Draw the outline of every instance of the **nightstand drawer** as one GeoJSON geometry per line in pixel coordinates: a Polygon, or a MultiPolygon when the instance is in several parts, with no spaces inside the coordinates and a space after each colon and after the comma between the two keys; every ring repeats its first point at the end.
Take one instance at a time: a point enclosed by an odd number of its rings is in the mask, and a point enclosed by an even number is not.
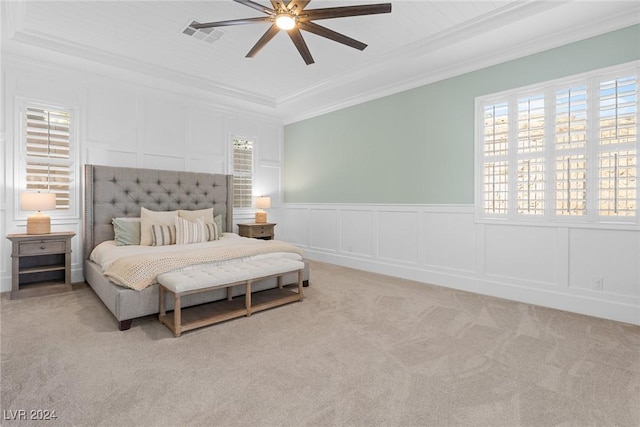
{"type": "Polygon", "coordinates": [[[268,226],[262,226],[258,227],[254,227],[251,229],[251,233],[252,237],[258,237],[271,236],[272,234],[272,227],[268,226]]]}
{"type": "Polygon", "coordinates": [[[245,237],[261,239],[265,239],[269,240],[274,238],[274,231],[275,223],[239,223],[238,226],[240,236],[245,237]]]}
{"type": "Polygon", "coordinates": [[[40,255],[60,253],[64,253],[66,248],[65,240],[46,240],[48,241],[34,242],[20,242],[19,247],[19,255],[40,255]]]}

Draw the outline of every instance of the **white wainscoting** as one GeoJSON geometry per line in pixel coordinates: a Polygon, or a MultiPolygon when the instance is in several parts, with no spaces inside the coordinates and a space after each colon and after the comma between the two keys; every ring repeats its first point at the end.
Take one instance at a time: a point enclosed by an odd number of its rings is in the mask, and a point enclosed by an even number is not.
{"type": "MultiPolygon", "coordinates": [[[[110,77],[108,70],[100,74],[58,64],[49,64],[20,57],[3,57],[1,80],[0,104],[6,107],[0,110],[0,235],[25,232],[26,216],[20,216],[16,201],[23,186],[17,177],[19,168],[19,112],[14,110],[17,98],[77,108],[79,132],[74,149],[78,150],[80,163],[79,174],[73,182],[74,193],[82,195],[81,164],[90,164],[212,173],[231,173],[230,155],[232,136],[251,138],[256,143],[255,167],[255,185],[260,194],[271,196],[274,212],[278,211],[281,201],[282,142],[283,127],[281,121],[274,117],[222,104],[218,98],[204,92],[195,95],[186,89],[183,93],[175,82],[171,90],[166,89],[163,81],[158,84],[136,84],[138,76],[132,73],[128,76],[110,77]]],[[[77,234],[72,241],[72,281],[83,282],[82,261],[82,219],[79,213],[71,218],[52,218],[52,231],[73,231],[77,234]]],[[[11,290],[11,242],[3,238],[0,244],[0,293],[11,290]]],[[[254,213],[240,211],[234,222],[252,222],[254,213]]],[[[273,218],[279,220],[275,212],[273,218]]]]}
{"type": "Polygon", "coordinates": [[[564,225],[515,225],[476,223],[474,215],[474,207],[470,205],[409,205],[293,204],[283,204],[282,222],[278,226],[278,238],[295,243],[305,250],[305,256],[310,259],[497,297],[640,325],[640,231],[587,228],[564,225]],[[594,280],[603,278],[602,290],[594,289],[594,280]]]}

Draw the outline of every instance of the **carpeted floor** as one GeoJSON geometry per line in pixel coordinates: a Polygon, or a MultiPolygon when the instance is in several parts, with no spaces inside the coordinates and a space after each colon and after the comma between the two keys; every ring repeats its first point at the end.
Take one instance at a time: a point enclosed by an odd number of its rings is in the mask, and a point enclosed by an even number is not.
{"type": "Polygon", "coordinates": [[[4,294],[1,303],[1,381],[2,425],[113,426],[550,426],[640,426],[640,327],[501,300],[315,262],[311,266],[311,287],[305,289],[306,300],[187,333],[177,339],[153,316],[134,322],[130,331],[118,332],[116,321],[87,285],[79,285],[70,293],[10,301],[4,294]],[[13,421],[24,410],[27,418],[55,411],[55,421],[13,421]]]}

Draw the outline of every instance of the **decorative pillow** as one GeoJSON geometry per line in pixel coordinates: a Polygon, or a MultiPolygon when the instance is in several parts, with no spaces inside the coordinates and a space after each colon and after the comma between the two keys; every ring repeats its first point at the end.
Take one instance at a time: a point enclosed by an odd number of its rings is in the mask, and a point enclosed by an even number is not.
{"type": "Polygon", "coordinates": [[[218,239],[224,230],[223,226],[222,225],[222,215],[216,215],[214,218],[214,223],[216,224],[218,233],[218,239]]]}
{"type": "Polygon", "coordinates": [[[155,224],[151,226],[152,241],[151,245],[154,246],[172,245],[176,244],[176,227],[172,225],[155,225],[155,224]]]}
{"type": "Polygon", "coordinates": [[[152,242],[151,225],[168,225],[175,226],[175,220],[178,216],[177,211],[152,211],[143,207],[141,210],[141,228],[140,245],[150,246],[152,242]]]}
{"type": "Polygon", "coordinates": [[[206,208],[208,209],[192,210],[178,210],[178,216],[187,220],[193,222],[200,218],[202,218],[205,224],[211,224],[214,222],[213,213],[213,208],[206,208]]]}
{"type": "Polygon", "coordinates": [[[219,230],[217,224],[213,223],[211,224],[204,224],[205,228],[206,241],[210,241],[217,240],[221,237],[220,236],[219,230]]]}
{"type": "Polygon", "coordinates": [[[175,218],[176,238],[176,244],[187,244],[198,243],[207,241],[207,235],[205,231],[206,226],[205,226],[203,218],[198,218],[194,222],[178,217],[175,218]]]}
{"type": "Polygon", "coordinates": [[[122,218],[113,218],[112,222],[114,229],[114,238],[116,246],[135,245],[140,245],[140,240],[141,218],[130,218],[124,217],[122,218]]]}

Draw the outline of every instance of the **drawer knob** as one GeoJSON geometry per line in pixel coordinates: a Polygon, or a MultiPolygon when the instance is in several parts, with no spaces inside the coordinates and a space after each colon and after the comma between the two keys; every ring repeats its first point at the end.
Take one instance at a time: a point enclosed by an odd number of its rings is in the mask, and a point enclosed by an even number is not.
{"type": "Polygon", "coordinates": [[[46,247],[45,246],[41,246],[40,249],[44,250],[46,247]]]}

